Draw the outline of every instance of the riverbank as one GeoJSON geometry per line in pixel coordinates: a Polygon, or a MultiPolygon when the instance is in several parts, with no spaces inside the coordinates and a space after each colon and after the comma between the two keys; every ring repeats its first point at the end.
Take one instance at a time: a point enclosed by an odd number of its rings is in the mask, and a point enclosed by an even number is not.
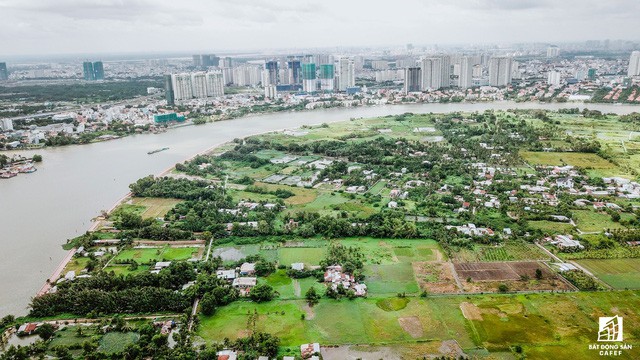
{"type": "MultiPolygon", "coordinates": [[[[209,151],[234,139],[289,128],[348,120],[352,118],[369,118],[407,113],[445,113],[454,111],[481,112],[490,109],[498,110],[515,109],[538,109],[555,110],[574,107],[578,104],[544,104],[501,102],[502,103],[423,104],[342,108],[252,116],[194,126],[188,126],[152,136],[144,134],[126,137],[113,142],[95,143],[80,147],[74,146],[48,148],[21,152],[22,156],[42,155],[46,161],[38,164],[38,171],[18,181],[0,181],[0,197],[6,206],[0,206],[0,226],[3,230],[0,243],[3,248],[0,257],[0,315],[22,315],[27,313],[26,305],[65,256],[67,251],[60,251],[61,242],[85,233],[93,224],[86,220],[96,217],[100,209],[110,209],[123,195],[129,185],[142,177],[153,174],[165,174],[172,170],[175,164],[203,152],[209,151]],[[170,145],[169,150],[151,156],[147,155],[148,150],[170,145]]],[[[640,111],[640,106],[600,106],[596,110],[626,114],[640,111]]]]}

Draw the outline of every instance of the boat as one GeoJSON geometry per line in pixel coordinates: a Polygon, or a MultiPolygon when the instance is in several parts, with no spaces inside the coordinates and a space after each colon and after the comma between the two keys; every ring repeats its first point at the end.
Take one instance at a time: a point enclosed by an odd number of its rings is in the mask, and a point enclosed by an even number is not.
{"type": "Polygon", "coordinates": [[[163,147],[165,148],[158,149],[151,151],[150,150],[147,154],[151,155],[159,152],[164,151],[170,149],[167,147],[163,147]]]}
{"type": "Polygon", "coordinates": [[[11,171],[3,171],[5,172],[0,172],[0,178],[5,179],[11,178],[17,176],[18,174],[17,172],[11,171]]]}

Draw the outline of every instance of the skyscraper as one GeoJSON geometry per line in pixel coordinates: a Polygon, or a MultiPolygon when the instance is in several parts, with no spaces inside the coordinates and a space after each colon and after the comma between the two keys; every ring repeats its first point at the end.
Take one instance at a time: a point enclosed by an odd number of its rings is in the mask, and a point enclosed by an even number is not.
{"type": "Polygon", "coordinates": [[[278,62],[274,60],[270,61],[265,62],[265,69],[267,73],[265,79],[267,83],[264,83],[263,86],[270,85],[277,85],[278,83],[278,62]]]}
{"type": "Polygon", "coordinates": [[[174,94],[174,100],[178,101],[191,99],[193,98],[192,79],[191,75],[187,73],[177,74],[172,75],[172,83],[174,94]]]}
{"type": "Polygon", "coordinates": [[[560,85],[561,80],[561,76],[560,72],[556,71],[549,71],[547,80],[549,85],[560,85]]]}
{"type": "Polygon", "coordinates": [[[439,57],[441,62],[441,87],[446,88],[450,87],[451,86],[450,82],[451,72],[451,57],[448,55],[443,55],[439,57]]]}
{"type": "Polygon", "coordinates": [[[330,92],[334,90],[335,69],[333,64],[321,64],[319,67],[319,71],[320,87],[321,91],[325,91],[330,92]]]}
{"type": "Polygon", "coordinates": [[[288,68],[289,84],[300,84],[301,82],[300,70],[301,68],[301,62],[298,60],[291,60],[287,62],[288,68]]]}
{"type": "Polygon", "coordinates": [[[458,86],[463,89],[472,87],[473,83],[473,59],[470,57],[462,57],[460,61],[460,70],[458,86]]]}
{"type": "Polygon", "coordinates": [[[413,92],[417,92],[421,91],[421,69],[418,67],[410,67],[405,69],[404,92],[406,93],[413,92]]]}
{"type": "Polygon", "coordinates": [[[489,62],[489,82],[491,86],[497,86],[495,87],[506,86],[511,83],[512,65],[512,61],[511,57],[501,56],[497,56],[491,58],[489,62]]]}
{"type": "Polygon", "coordinates": [[[94,80],[104,80],[104,69],[102,61],[98,61],[93,63],[94,80]]]}
{"type": "Polygon", "coordinates": [[[442,87],[442,69],[441,58],[433,57],[429,58],[422,58],[420,61],[421,73],[421,77],[420,82],[422,90],[433,89],[438,89],[442,87]]]}
{"type": "Polygon", "coordinates": [[[316,67],[314,63],[302,63],[301,66],[303,89],[306,92],[314,92],[317,90],[316,87],[317,80],[316,79],[316,67]]]}
{"type": "Polygon", "coordinates": [[[197,72],[191,74],[192,96],[196,98],[203,98],[207,97],[207,89],[206,72],[197,72]]]}
{"type": "Polygon", "coordinates": [[[165,84],[165,98],[167,102],[167,105],[172,106],[175,104],[174,99],[174,95],[172,77],[171,75],[166,75],[164,76],[165,84]]]}
{"type": "Polygon", "coordinates": [[[8,80],[8,72],[7,67],[5,62],[0,62],[0,81],[3,80],[8,80]]]}
{"type": "Polygon", "coordinates": [[[639,76],[640,74],[640,51],[633,51],[630,56],[630,58],[628,70],[628,76],[639,76]]]}
{"type": "Polygon", "coordinates": [[[349,58],[343,57],[338,60],[338,91],[345,91],[349,87],[355,87],[355,67],[354,60],[349,58]]]}
{"type": "Polygon", "coordinates": [[[93,65],[93,63],[88,61],[84,61],[86,62],[83,62],[83,74],[84,80],[88,81],[95,80],[95,75],[93,65]]]}
{"type": "Polygon", "coordinates": [[[224,79],[222,71],[218,70],[216,71],[211,71],[206,73],[206,97],[219,97],[224,95],[224,79]]]}

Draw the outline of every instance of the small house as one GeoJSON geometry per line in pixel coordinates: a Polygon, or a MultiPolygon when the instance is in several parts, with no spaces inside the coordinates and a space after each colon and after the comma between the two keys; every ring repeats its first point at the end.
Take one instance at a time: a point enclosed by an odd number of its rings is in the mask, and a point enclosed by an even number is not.
{"type": "Polygon", "coordinates": [[[251,275],[255,274],[255,263],[243,263],[240,268],[240,275],[251,275]]]}

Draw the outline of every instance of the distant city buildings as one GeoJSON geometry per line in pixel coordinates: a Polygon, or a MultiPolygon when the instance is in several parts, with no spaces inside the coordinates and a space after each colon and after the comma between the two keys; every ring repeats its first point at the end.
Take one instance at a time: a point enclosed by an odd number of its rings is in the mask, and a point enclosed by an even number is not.
{"type": "Polygon", "coordinates": [[[202,54],[198,55],[194,55],[192,56],[193,60],[193,65],[196,67],[206,68],[209,67],[218,67],[219,65],[220,58],[213,54],[202,54]]]}
{"type": "MultiPolygon", "coordinates": [[[[431,58],[424,58],[420,60],[421,76],[421,90],[434,89],[438,89],[442,87],[442,63],[441,58],[429,57],[431,58]]],[[[405,80],[406,78],[406,73],[405,74],[405,80]]]]}
{"type": "Polygon", "coordinates": [[[355,64],[353,59],[343,57],[338,60],[338,91],[345,91],[349,88],[355,86],[355,64]]]}
{"type": "Polygon", "coordinates": [[[8,72],[6,62],[0,62],[0,81],[4,80],[8,80],[8,72]]]}
{"type": "Polygon", "coordinates": [[[561,81],[561,73],[557,71],[550,71],[548,74],[548,81],[547,81],[549,85],[560,85],[561,81]]]}
{"type": "Polygon", "coordinates": [[[559,47],[555,46],[551,46],[547,48],[547,52],[546,54],[547,58],[551,58],[558,57],[560,53],[560,51],[559,47]]]}
{"type": "Polygon", "coordinates": [[[512,58],[505,56],[499,56],[495,57],[492,57],[489,62],[489,82],[491,86],[501,87],[502,86],[506,86],[511,83],[512,71],[512,58]]]}
{"type": "Polygon", "coordinates": [[[104,67],[102,61],[93,62],[85,61],[83,64],[83,76],[84,80],[89,81],[100,80],[104,80],[105,75],[104,74],[104,67]]]}
{"type": "Polygon", "coordinates": [[[324,92],[331,92],[334,90],[335,74],[334,64],[320,64],[319,68],[320,90],[324,92]]]}
{"type": "Polygon", "coordinates": [[[463,89],[469,88],[473,86],[473,73],[474,65],[472,57],[462,57],[460,60],[460,71],[458,79],[458,86],[463,89]]]}
{"type": "Polygon", "coordinates": [[[177,101],[182,101],[194,99],[200,99],[214,97],[219,97],[224,95],[224,80],[222,71],[216,69],[215,71],[175,74],[169,75],[170,79],[165,76],[165,88],[168,104],[173,104],[177,101]]]}
{"type": "Polygon", "coordinates": [[[628,76],[639,76],[640,74],[640,51],[633,51],[630,56],[630,58],[628,70],[628,76]]]}

